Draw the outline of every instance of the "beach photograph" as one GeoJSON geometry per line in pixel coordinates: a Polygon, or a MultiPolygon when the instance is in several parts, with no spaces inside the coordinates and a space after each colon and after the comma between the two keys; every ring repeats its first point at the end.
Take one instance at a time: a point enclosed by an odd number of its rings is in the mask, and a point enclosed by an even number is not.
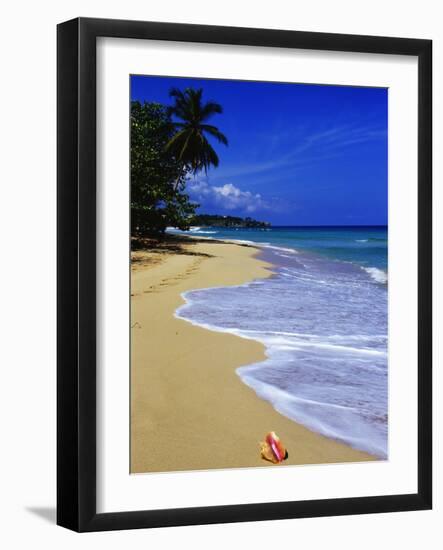
{"type": "Polygon", "coordinates": [[[277,467],[381,461],[389,459],[388,384],[388,92],[386,88],[137,75],[130,75],[130,184],[131,188],[130,267],[130,474],[239,468],[277,467]]]}

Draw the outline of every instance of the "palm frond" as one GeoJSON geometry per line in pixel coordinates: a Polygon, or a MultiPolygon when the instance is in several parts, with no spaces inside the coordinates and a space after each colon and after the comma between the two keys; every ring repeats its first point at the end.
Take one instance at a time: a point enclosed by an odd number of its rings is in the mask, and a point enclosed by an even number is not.
{"type": "Polygon", "coordinates": [[[180,141],[186,139],[186,130],[182,130],[177,133],[173,135],[166,145],[165,148],[167,150],[176,149],[178,146],[180,149],[180,141]]]}
{"type": "Polygon", "coordinates": [[[203,140],[206,142],[203,152],[202,164],[206,173],[210,166],[218,167],[219,163],[219,159],[218,156],[213,148],[207,140],[203,140]]]}
{"type": "Polygon", "coordinates": [[[206,103],[205,103],[203,107],[201,109],[200,116],[202,121],[206,120],[213,116],[215,114],[222,114],[223,110],[222,106],[215,102],[211,101],[206,103]]]}
{"type": "Polygon", "coordinates": [[[219,142],[225,144],[223,145],[228,145],[228,141],[227,137],[214,126],[205,124],[202,124],[200,127],[203,132],[207,132],[208,133],[219,141],[219,142]]]}

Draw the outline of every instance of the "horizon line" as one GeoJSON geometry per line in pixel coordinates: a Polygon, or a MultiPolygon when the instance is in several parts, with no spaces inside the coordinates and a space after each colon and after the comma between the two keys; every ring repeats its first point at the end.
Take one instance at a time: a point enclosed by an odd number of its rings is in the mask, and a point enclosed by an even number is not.
{"type": "Polygon", "coordinates": [[[299,225],[287,224],[277,225],[271,224],[271,227],[388,227],[388,224],[313,224],[315,225],[307,224],[299,225]]]}

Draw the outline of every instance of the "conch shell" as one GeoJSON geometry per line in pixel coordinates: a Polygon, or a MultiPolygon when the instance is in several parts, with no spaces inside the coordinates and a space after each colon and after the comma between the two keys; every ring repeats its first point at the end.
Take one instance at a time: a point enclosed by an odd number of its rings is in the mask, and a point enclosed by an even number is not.
{"type": "Polygon", "coordinates": [[[267,433],[264,441],[260,442],[260,453],[262,458],[275,464],[282,462],[288,458],[288,453],[285,447],[274,431],[267,433]]]}

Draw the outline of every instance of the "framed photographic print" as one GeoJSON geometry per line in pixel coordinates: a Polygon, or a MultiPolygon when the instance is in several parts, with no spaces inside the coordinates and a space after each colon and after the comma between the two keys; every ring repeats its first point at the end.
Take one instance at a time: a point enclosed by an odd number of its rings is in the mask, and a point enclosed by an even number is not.
{"type": "Polygon", "coordinates": [[[90,531],[429,509],[432,501],[431,264],[431,40],[78,18],[58,26],[58,524],[79,531],[90,531]]]}

